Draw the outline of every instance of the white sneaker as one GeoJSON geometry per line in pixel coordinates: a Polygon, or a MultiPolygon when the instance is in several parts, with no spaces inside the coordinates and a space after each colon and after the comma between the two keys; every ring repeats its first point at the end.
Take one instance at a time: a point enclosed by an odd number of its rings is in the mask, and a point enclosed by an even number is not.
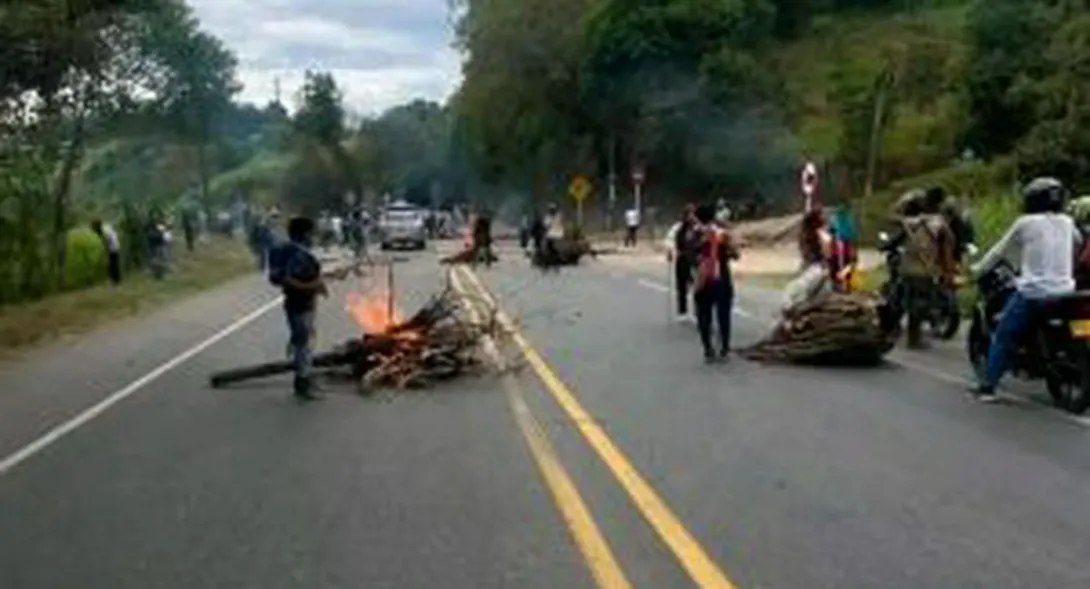
{"type": "Polygon", "coordinates": [[[681,324],[691,324],[696,320],[690,315],[679,315],[675,317],[676,323],[681,324]]]}

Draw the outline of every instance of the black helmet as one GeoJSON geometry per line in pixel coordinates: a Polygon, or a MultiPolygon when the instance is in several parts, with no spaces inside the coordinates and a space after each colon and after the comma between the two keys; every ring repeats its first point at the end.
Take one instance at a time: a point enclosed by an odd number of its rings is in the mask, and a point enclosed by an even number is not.
{"type": "Polygon", "coordinates": [[[928,212],[937,213],[947,198],[946,190],[940,186],[935,186],[926,190],[924,198],[924,207],[928,212]]]}
{"type": "Polygon", "coordinates": [[[1067,194],[1067,189],[1061,181],[1050,177],[1039,177],[1026,184],[1022,189],[1023,211],[1028,214],[1049,212],[1058,213],[1064,210],[1067,194]]]}

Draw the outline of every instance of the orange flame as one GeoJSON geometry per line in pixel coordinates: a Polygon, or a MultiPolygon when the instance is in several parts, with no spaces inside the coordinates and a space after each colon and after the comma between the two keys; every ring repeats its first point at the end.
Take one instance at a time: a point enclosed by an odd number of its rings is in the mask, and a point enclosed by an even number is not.
{"type": "Polygon", "coordinates": [[[387,296],[372,294],[366,296],[353,292],[347,294],[346,305],[346,311],[366,334],[379,334],[384,333],[401,321],[395,308],[391,316],[387,296]]]}

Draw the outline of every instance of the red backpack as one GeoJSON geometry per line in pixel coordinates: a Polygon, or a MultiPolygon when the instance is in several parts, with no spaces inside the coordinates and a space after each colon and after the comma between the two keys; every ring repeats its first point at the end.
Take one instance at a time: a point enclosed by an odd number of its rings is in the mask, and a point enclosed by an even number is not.
{"type": "Polygon", "coordinates": [[[694,290],[700,290],[709,283],[720,278],[720,257],[721,233],[716,227],[710,227],[705,230],[705,237],[700,252],[697,268],[697,273],[694,285],[694,290]]]}

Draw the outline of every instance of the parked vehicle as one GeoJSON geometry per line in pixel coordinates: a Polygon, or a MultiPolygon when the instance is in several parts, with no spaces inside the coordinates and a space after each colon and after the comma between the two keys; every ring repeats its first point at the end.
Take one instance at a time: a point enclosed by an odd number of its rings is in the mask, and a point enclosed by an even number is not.
{"type": "MultiPolygon", "coordinates": [[[[1075,414],[1083,414],[1090,406],[1090,293],[1077,292],[1050,302],[1031,319],[1022,336],[1011,364],[1013,375],[1026,380],[1044,380],[1055,406],[1075,414]]],[[[1016,272],[1008,262],[1002,260],[977,280],[978,299],[974,305],[967,346],[970,361],[978,376],[982,376],[986,367],[989,348],[1002,311],[1008,299],[1015,290],[1016,272]]]]}
{"type": "MultiPolygon", "coordinates": [[[[929,301],[925,304],[926,312],[924,322],[928,327],[928,334],[936,339],[951,340],[957,333],[960,326],[961,318],[956,289],[940,284],[937,279],[930,290],[929,301]]],[[[892,245],[890,236],[882,231],[879,235],[879,249],[886,257],[887,279],[881,288],[881,292],[890,307],[892,315],[899,324],[906,312],[906,289],[899,271],[903,251],[902,247],[892,245]]],[[[970,243],[969,248],[975,251],[975,247],[970,243]]]]}
{"type": "Polygon", "coordinates": [[[388,250],[396,246],[409,246],[415,249],[422,250],[426,248],[427,238],[427,230],[425,221],[426,211],[404,201],[397,201],[384,208],[380,215],[378,226],[381,249],[388,250]]]}

